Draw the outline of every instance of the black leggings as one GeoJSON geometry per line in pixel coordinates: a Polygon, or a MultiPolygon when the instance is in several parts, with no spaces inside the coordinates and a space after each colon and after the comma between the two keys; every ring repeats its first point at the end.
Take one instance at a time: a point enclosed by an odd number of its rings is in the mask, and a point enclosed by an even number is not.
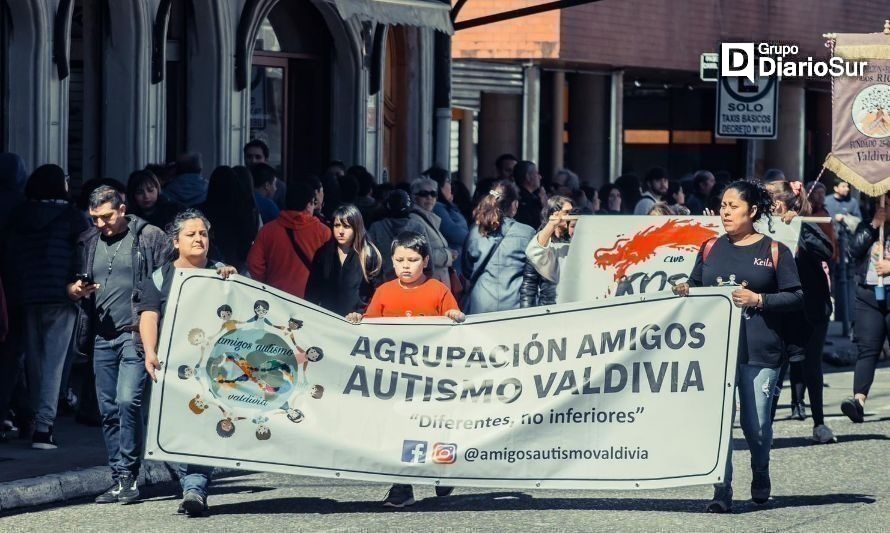
{"type": "Polygon", "coordinates": [[[858,357],[854,371],[853,390],[854,394],[862,394],[867,396],[872,385],[879,356],[890,331],[890,312],[887,300],[880,302],[876,300],[873,287],[858,286],[856,294],[854,330],[858,352],[858,357]]]}
{"type": "Polygon", "coordinates": [[[824,424],[823,395],[823,381],[822,354],[828,328],[828,321],[818,324],[812,324],[810,337],[807,342],[804,361],[790,363],[790,375],[792,403],[801,403],[804,398],[804,388],[806,390],[810,399],[810,409],[813,420],[815,426],[824,424]]]}

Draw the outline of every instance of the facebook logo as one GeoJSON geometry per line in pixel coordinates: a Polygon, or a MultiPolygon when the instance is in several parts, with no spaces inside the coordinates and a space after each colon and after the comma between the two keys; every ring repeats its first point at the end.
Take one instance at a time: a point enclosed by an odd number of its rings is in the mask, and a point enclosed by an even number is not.
{"type": "Polygon", "coordinates": [[[402,454],[401,458],[402,462],[416,464],[421,463],[425,463],[428,445],[427,441],[404,440],[403,445],[402,454]]]}

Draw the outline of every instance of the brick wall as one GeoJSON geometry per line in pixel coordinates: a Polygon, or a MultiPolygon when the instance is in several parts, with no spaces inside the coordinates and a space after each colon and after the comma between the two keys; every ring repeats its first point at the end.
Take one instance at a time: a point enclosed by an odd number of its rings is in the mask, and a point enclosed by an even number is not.
{"type": "MultiPolygon", "coordinates": [[[[826,57],[828,52],[821,34],[828,32],[876,32],[882,29],[884,19],[890,17],[887,0],[670,0],[602,0],[596,3],[456,32],[453,44],[454,58],[557,59],[569,63],[608,67],[654,68],[673,70],[698,71],[699,53],[716,50],[720,41],[780,40],[799,44],[801,56],[826,57]]],[[[541,3],[541,0],[469,0],[459,16],[461,20],[541,3]]]]}

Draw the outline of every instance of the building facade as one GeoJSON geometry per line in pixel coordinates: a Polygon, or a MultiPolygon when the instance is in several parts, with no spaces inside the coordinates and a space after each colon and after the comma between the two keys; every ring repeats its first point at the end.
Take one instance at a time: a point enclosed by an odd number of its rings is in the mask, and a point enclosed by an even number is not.
{"type": "Polygon", "coordinates": [[[455,121],[463,135],[457,136],[452,149],[464,180],[493,174],[493,161],[502,151],[538,161],[546,176],[564,165],[578,172],[584,180],[596,185],[614,179],[623,172],[643,173],[651,165],[665,166],[676,177],[699,168],[727,171],[737,178],[777,166],[792,177],[814,178],[830,148],[830,82],[826,79],[785,79],[780,82],[778,139],[749,141],[714,137],[716,84],[699,81],[699,58],[703,52],[718,52],[721,42],[772,41],[799,45],[799,57],[828,58],[823,32],[879,32],[887,15],[887,3],[879,0],[840,2],[834,0],[754,2],[733,2],[725,0],[684,0],[668,2],[649,0],[609,0],[462,30],[461,21],[528,6],[519,0],[469,0],[460,12],[453,41],[455,121]]]}
{"type": "Polygon", "coordinates": [[[75,180],[109,176],[125,182],[129,173],[150,163],[169,161],[183,151],[201,152],[207,175],[216,166],[242,164],[242,145],[256,137],[270,145],[271,160],[288,177],[322,172],[330,159],[368,166],[374,173],[405,180],[432,163],[433,43],[435,31],[451,32],[448,6],[432,0],[389,1],[365,0],[0,0],[0,150],[21,154],[31,169],[48,162],[66,167],[75,180]]]}

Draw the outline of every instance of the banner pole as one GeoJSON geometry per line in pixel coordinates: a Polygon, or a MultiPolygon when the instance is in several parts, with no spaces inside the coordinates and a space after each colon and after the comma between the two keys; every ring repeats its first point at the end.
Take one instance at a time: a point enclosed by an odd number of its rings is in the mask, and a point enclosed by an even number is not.
{"type": "MultiPolygon", "coordinates": [[[[881,303],[886,297],[884,290],[884,277],[879,274],[878,277],[878,284],[875,288],[875,299],[881,303]]],[[[884,245],[884,224],[881,224],[881,226],[878,230],[878,242],[881,246],[881,256],[880,261],[883,261],[887,251],[884,245]]],[[[878,206],[879,204],[883,210],[887,200],[887,194],[882,194],[878,206]]]]}

